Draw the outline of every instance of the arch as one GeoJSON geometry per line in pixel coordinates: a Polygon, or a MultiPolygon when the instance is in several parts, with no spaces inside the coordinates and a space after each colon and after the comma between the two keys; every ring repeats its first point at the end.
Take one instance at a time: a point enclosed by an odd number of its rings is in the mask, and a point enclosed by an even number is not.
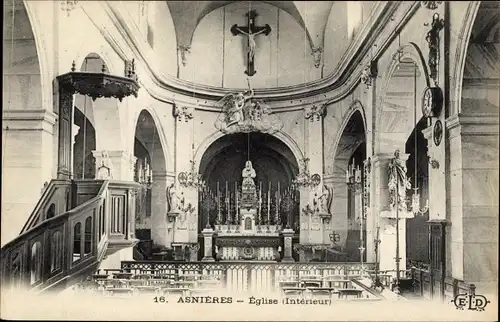
{"type": "Polygon", "coordinates": [[[88,216],[85,220],[84,233],[84,256],[88,255],[92,253],[93,243],[93,220],[92,216],[88,216]]]}
{"type": "Polygon", "coordinates": [[[23,1],[23,4],[26,10],[34,38],[40,70],[40,79],[42,91],[41,90],[42,102],[42,106],[47,110],[53,111],[53,106],[52,102],[53,98],[53,94],[51,90],[42,90],[52,88],[53,81],[52,76],[52,70],[49,60],[46,48],[46,43],[44,39],[42,29],[38,18],[38,14],[35,14],[38,10],[32,7],[35,5],[32,1],[23,1]]]}
{"type": "Polygon", "coordinates": [[[451,108],[449,115],[455,115],[461,112],[462,90],[463,78],[465,66],[469,44],[469,40],[472,32],[472,29],[478,13],[480,5],[482,1],[470,1],[464,18],[462,22],[462,26],[459,33],[458,32],[459,38],[455,54],[455,62],[451,80],[451,86],[449,87],[453,92],[453,100],[454,104],[451,104],[450,108],[451,108]]]}
{"type": "Polygon", "coordinates": [[[56,231],[51,235],[50,246],[50,250],[51,248],[50,255],[51,258],[50,263],[51,263],[50,272],[53,272],[58,270],[61,269],[62,265],[62,257],[63,259],[62,248],[63,244],[62,243],[62,234],[60,231],[56,231]]]}
{"type": "Polygon", "coordinates": [[[362,170],[363,164],[362,162],[366,156],[367,126],[363,106],[358,100],[352,102],[349,108],[344,112],[342,124],[336,138],[333,160],[333,169],[334,179],[332,183],[334,205],[331,210],[332,216],[331,222],[339,238],[338,244],[342,247],[343,251],[347,255],[349,260],[359,260],[360,255],[357,251],[358,243],[361,233],[365,234],[367,229],[360,231],[356,225],[355,227],[356,215],[353,207],[359,207],[359,205],[355,205],[356,201],[345,182],[345,175],[351,161],[362,170]]]}
{"type": "MultiPolygon", "coordinates": [[[[383,115],[396,115],[396,113],[409,113],[409,109],[394,111],[394,107],[391,107],[392,111],[386,107],[387,103],[391,103],[392,105],[401,106],[396,103],[390,102],[388,98],[389,90],[404,83],[393,81],[396,76],[405,78],[408,77],[415,77],[418,85],[414,85],[418,93],[423,93],[425,87],[431,86],[429,72],[420,48],[415,44],[410,42],[398,48],[383,76],[382,84],[378,96],[377,104],[373,110],[374,116],[374,121],[372,125],[373,133],[373,153],[392,152],[396,149],[404,150],[404,145],[408,136],[416,124],[406,125],[402,122],[396,123],[394,127],[398,130],[403,131],[397,136],[402,138],[399,141],[393,142],[387,138],[382,137],[382,134],[394,133],[394,129],[389,130],[391,120],[383,115]],[[418,69],[411,70],[415,73],[419,72],[418,76],[403,74],[408,71],[399,70],[400,67],[410,63],[418,69]],[[420,86],[420,91],[416,88],[420,86]],[[387,130],[384,130],[384,125],[387,130]]],[[[422,115],[421,109],[415,106],[416,110],[417,123],[422,115]]],[[[402,89],[395,89],[394,93],[404,94],[402,89]]],[[[393,101],[401,98],[390,97],[393,101]]],[[[410,94],[422,97],[418,94],[413,92],[410,94]]],[[[402,120],[409,121],[406,117],[402,120]]],[[[417,98],[417,101],[421,100],[417,98]]]]}
{"type": "MultiPolygon", "coordinates": [[[[226,135],[220,131],[216,131],[204,139],[200,144],[195,151],[194,162],[195,160],[195,171],[200,172],[200,164],[203,156],[209,147],[216,141],[226,135]]],[[[271,135],[279,140],[285,144],[290,150],[293,154],[295,158],[296,163],[300,165],[300,160],[304,159],[304,155],[296,142],[293,138],[283,131],[280,131],[276,133],[271,135]]]]}
{"type": "Polygon", "coordinates": [[[73,227],[72,238],[73,242],[72,249],[72,261],[74,262],[79,260],[82,256],[82,250],[81,246],[82,236],[82,224],[78,221],[73,227]]]}
{"type": "Polygon", "coordinates": [[[104,45],[100,45],[98,49],[86,45],[87,43],[92,45],[92,41],[87,41],[87,39],[84,39],[74,58],[75,66],[83,66],[85,59],[90,55],[88,54],[93,54],[99,56],[103,61],[106,67],[106,72],[112,74],[121,76],[124,72],[125,66],[125,62],[123,62],[123,66],[118,67],[116,63],[110,56],[107,50],[103,49],[104,45]]]}
{"type": "MultiPolygon", "coordinates": [[[[334,148],[334,153],[336,153],[337,147],[344,131],[344,130],[354,113],[359,112],[361,116],[363,123],[363,129],[366,136],[368,132],[367,127],[366,116],[364,107],[360,101],[356,99],[351,104],[342,116],[342,123],[340,129],[336,135],[334,142],[335,150],[334,148]]],[[[335,154],[332,158],[335,159],[335,154]]]]}
{"type": "MultiPolygon", "coordinates": [[[[171,169],[174,164],[174,157],[170,150],[166,136],[166,132],[163,127],[161,122],[157,115],[156,111],[148,105],[146,105],[133,114],[132,120],[133,129],[127,133],[131,136],[126,140],[132,144],[127,143],[127,146],[134,146],[134,139],[136,135],[136,129],[139,119],[140,114],[144,111],[148,112],[152,119],[157,130],[157,134],[163,151],[163,157],[165,161],[165,170],[167,171],[171,170],[171,169]]],[[[133,151],[133,147],[131,150],[133,151]]]]}
{"type": "Polygon", "coordinates": [[[55,210],[55,205],[53,202],[49,207],[46,213],[46,219],[49,219],[55,216],[56,215],[55,210]]]}

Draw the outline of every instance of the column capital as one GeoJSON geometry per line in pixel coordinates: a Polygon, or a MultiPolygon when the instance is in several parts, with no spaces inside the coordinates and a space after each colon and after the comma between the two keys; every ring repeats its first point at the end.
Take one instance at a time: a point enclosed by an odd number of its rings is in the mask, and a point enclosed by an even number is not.
{"type": "Polygon", "coordinates": [[[3,123],[3,130],[41,130],[46,132],[50,134],[54,134],[54,126],[58,118],[57,114],[47,110],[42,109],[32,110],[26,110],[4,110],[2,115],[3,123]]]}
{"type": "Polygon", "coordinates": [[[190,106],[179,106],[178,104],[174,103],[173,108],[173,112],[174,118],[175,116],[180,123],[182,121],[187,122],[194,118],[194,107],[190,106]]]}
{"type": "Polygon", "coordinates": [[[449,133],[449,137],[452,138],[461,134],[481,136],[498,136],[499,132],[498,126],[500,122],[497,113],[475,113],[473,114],[461,114],[452,116],[445,120],[446,128],[449,133]]]}
{"type": "Polygon", "coordinates": [[[304,117],[312,122],[316,121],[320,121],[326,114],[326,104],[322,104],[314,103],[314,104],[307,106],[304,107],[304,117]]]}

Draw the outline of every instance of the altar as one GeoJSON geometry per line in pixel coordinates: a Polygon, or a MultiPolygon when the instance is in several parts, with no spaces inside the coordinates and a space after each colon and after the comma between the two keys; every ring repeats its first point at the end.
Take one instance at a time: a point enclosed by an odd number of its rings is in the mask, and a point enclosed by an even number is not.
{"type": "Polygon", "coordinates": [[[271,224],[270,219],[263,225],[261,218],[261,212],[262,198],[258,196],[256,185],[254,181],[256,174],[252,166],[251,161],[247,161],[245,167],[242,172],[242,178],[241,191],[236,192],[236,219],[233,224],[228,222],[224,224],[216,223],[215,228],[215,250],[217,259],[223,261],[253,260],[262,261],[276,261],[280,259],[282,250],[281,241],[282,226],[278,223],[271,224]]]}

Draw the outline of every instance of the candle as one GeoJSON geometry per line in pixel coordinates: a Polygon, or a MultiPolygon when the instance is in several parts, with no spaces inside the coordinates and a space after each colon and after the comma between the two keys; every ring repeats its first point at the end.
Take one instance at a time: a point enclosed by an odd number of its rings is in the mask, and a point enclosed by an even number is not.
{"type": "Polygon", "coordinates": [[[218,212],[218,220],[220,224],[221,218],[221,210],[220,199],[220,195],[219,182],[217,182],[217,196],[218,212]]]}
{"type": "Polygon", "coordinates": [[[230,219],[230,215],[229,202],[228,187],[228,183],[226,180],[226,191],[225,196],[227,214],[226,215],[226,220],[229,224],[230,219]]]}
{"type": "Polygon", "coordinates": [[[271,193],[271,182],[269,182],[268,199],[268,209],[267,213],[268,225],[270,221],[270,211],[271,197],[270,199],[271,193]]]}
{"type": "Polygon", "coordinates": [[[238,198],[238,189],[237,182],[235,182],[235,207],[236,217],[236,221],[240,220],[239,219],[239,215],[238,198]]]}

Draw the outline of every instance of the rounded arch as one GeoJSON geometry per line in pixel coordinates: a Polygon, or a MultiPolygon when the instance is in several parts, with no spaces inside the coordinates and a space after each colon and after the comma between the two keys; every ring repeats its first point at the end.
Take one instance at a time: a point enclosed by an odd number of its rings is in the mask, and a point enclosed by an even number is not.
{"type": "Polygon", "coordinates": [[[401,61],[407,60],[411,60],[416,63],[420,71],[424,74],[425,78],[426,86],[430,86],[430,80],[429,73],[425,59],[419,47],[413,42],[410,42],[407,44],[400,46],[395,54],[396,55],[400,54],[398,59],[393,58],[391,62],[382,77],[383,80],[380,92],[381,93],[380,100],[385,92],[386,94],[388,88],[389,88],[392,76],[397,68],[401,61]]]}
{"type": "Polygon", "coordinates": [[[449,114],[450,116],[460,113],[461,109],[462,88],[464,71],[469,45],[469,41],[476,18],[482,1],[470,1],[464,18],[462,22],[462,26],[459,33],[460,37],[458,43],[455,54],[455,63],[451,79],[452,85],[451,83],[450,89],[454,92],[452,96],[454,104],[451,104],[449,114]]]}
{"type": "MultiPolygon", "coordinates": [[[[333,151],[336,153],[337,148],[340,140],[345,129],[348,123],[351,119],[354,113],[359,112],[363,123],[363,130],[366,135],[368,133],[367,128],[366,116],[364,107],[360,101],[356,99],[351,104],[342,116],[342,123],[333,143],[335,148],[333,151]]],[[[336,159],[334,154],[333,159],[336,159]]]]}
{"type": "MultiPolygon", "coordinates": [[[[131,131],[128,131],[129,135],[126,142],[129,142],[128,146],[134,146],[134,141],[136,133],[136,129],[139,119],[140,114],[145,110],[151,117],[157,130],[157,134],[163,151],[163,157],[165,161],[165,167],[166,171],[171,171],[174,164],[174,158],[169,147],[168,141],[166,137],[166,133],[159,118],[158,117],[156,111],[148,105],[144,105],[141,109],[137,109],[132,118],[132,125],[133,127],[131,131]]],[[[133,148],[130,150],[133,151],[133,148]]]]}
{"type": "Polygon", "coordinates": [[[105,50],[104,45],[100,45],[98,49],[90,45],[94,42],[84,39],[74,58],[75,66],[82,66],[84,63],[86,58],[91,54],[96,55],[100,57],[104,63],[106,67],[106,73],[122,76],[124,72],[125,63],[123,61],[123,66],[117,66],[117,62],[110,57],[107,50],[105,50]]]}
{"type": "Polygon", "coordinates": [[[404,150],[404,146],[407,138],[422,115],[421,109],[415,106],[415,115],[410,117],[405,114],[411,111],[406,106],[409,95],[414,95],[411,104],[417,104],[420,100],[421,95],[426,87],[430,86],[430,81],[429,72],[420,48],[414,43],[411,42],[398,48],[382,77],[383,81],[378,96],[377,104],[373,110],[374,116],[374,120],[372,127],[374,135],[373,140],[373,153],[388,153],[392,152],[396,149],[404,150]],[[406,84],[405,81],[409,81],[411,77],[411,84],[406,84]],[[407,123],[415,117],[415,122],[407,123]],[[396,136],[400,140],[393,140],[396,136]],[[398,136],[392,135],[397,132],[398,136]],[[396,81],[396,77],[401,78],[396,81]],[[411,87],[411,91],[407,90],[411,87]],[[400,121],[395,121],[399,118],[400,121]]]}
{"type": "MultiPolygon", "coordinates": [[[[209,147],[216,141],[226,135],[219,131],[215,131],[201,142],[197,149],[196,149],[194,158],[195,164],[195,171],[200,171],[200,164],[203,156],[209,147]]],[[[300,164],[300,160],[304,159],[304,156],[298,145],[294,139],[284,132],[280,131],[276,133],[271,135],[276,138],[282,142],[290,149],[294,156],[297,164],[300,164]]]]}
{"type": "Polygon", "coordinates": [[[53,84],[52,75],[52,69],[48,56],[46,48],[46,43],[38,16],[35,12],[38,10],[32,7],[35,5],[32,1],[22,1],[23,5],[25,8],[31,26],[31,30],[33,34],[35,44],[40,72],[40,85],[42,89],[41,94],[43,108],[47,110],[53,111],[53,106],[52,102],[53,98],[53,94],[51,90],[42,90],[45,89],[51,89],[53,84]]]}

